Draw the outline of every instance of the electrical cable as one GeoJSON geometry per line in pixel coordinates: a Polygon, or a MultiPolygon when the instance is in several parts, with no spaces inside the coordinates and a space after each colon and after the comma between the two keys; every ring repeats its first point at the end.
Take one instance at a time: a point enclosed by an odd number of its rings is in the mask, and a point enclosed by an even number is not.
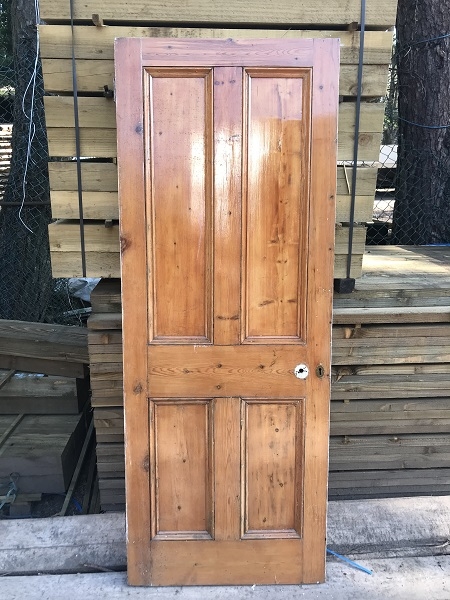
{"type": "Polygon", "coordinates": [[[33,72],[25,89],[22,101],[22,111],[25,117],[29,122],[27,150],[22,183],[22,199],[18,213],[18,217],[20,221],[29,232],[33,234],[32,230],[25,222],[22,217],[22,212],[25,204],[26,194],[26,182],[29,164],[31,159],[31,153],[32,143],[35,137],[36,127],[34,121],[34,106],[35,100],[36,84],[40,44],[38,25],[40,18],[39,7],[38,0],[35,0],[36,44],[36,49],[33,72]],[[30,115],[28,116],[25,109],[25,100],[29,90],[31,85],[31,98],[30,115]]]}

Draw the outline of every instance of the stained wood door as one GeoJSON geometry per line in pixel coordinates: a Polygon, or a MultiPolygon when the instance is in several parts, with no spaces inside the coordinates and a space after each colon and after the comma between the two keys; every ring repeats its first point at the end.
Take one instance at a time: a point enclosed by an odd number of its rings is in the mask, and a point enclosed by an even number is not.
{"type": "Polygon", "coordinates": [[[330,347],[337,114],[338,40],[210,40],[121,39],[116,42],[116,86],[122,270],[128,563],[129,583],[137,585],[244,584],[320,582],[324,580],[330,379],[330,347]]]}

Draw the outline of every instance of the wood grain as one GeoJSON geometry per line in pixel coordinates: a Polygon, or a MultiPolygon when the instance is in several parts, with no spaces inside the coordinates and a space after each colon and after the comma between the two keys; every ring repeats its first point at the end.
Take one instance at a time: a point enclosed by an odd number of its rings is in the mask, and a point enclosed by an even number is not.
{"type": "MultiPolygon", "coordinates": [[[[300,29],[293,26],[288,29],[230,28],[159,27],[121,26],[112,25],[98,29],[91,26],[77,25],[74,31],[74,51],[77,59],[95,59],[112,60],[114,42],[115,38],[132,37],[215,38],[223,39],[236,38],[293,38],[297,39],[326,38],[340,38],[341,64],[357,64],[359,59],[359,31],[300,29]]],[[[72,46],[71,28],[67,25],[39,25],[42,58],[71,58],[72,46]]],[[[389,64],[392,50],[392,32],[384,31],[366,31],[364,43],[364,64],[389,64]]]]}
{"type": "MultiPolygon", "coordinates": [[[[302,1],[293,6],[289,0],[281,0],[276,7],[258,0],[249,0],[246,4],[233,0],[225,5],[217,0],[212,1],[200,0],[192,6],[178,0],[169,4],[160,0],[140,0],[136,2],[120,2],[113,0],[106,5],[100,5],[94,0],[89,0],[82,2],[74,2],[75,20],[91,21],[93,13],[101,14],[102,18],[108,21],[120,21],[161,22],[196,23],[207,24],[211,22],[219,23],[258,24],[286,24],[293,25],[322,24],[326,25],[358,23],[360,19],[360,6],[357,0],[351,0],[343,7],[339,0],[331,0],[325,5],[315,5],[302,1]]],[[[381,29],[385,29],[395,24],[396,4],[388,0],[377,2],[371,0],[367,6],[366,24],[377,26],[381,29]]],[[[69,8],[54,0],[41,0],[40,7],[41,18],[45,21],[69,20],[69,8]]]]}
{"type": "MultiPolygon", "coordinates": [[[[126,119],[119,144],[119,174],[138,157],[147,170],[130,169],[138,198],[130,211],[130,189],[119,186],[121,212],[130,228],[122,261],[124,290],[135,289],[135,300],[149,293],[137,325],[136,313],[123,297],[126,473],[129,523],[129,581],[137,585],[172,583],[221,583],[226,570],[231,568],[235,582],[246,583],[249,572],[258,581],[273,580],[270,564],[261,572],[260,560],[253,557],[244,574],[235,562],[235,539],[247,561],[247,545],[260,556],[270,552],[273,541],[279,548],[277,577],[284,581],[318,581],[324,578],[326,489],[330,352],[330,324],[336,153],[338,46],[335,42],[218,41],[174,40],[172,44],[148,39],[118,41],[117,84],[130,84],[129,76],[138,81],[133,92],[123,90],[124,105],[118,107],[118,121],[126,119]],[[279,310],[267,328],[260,316],[253,320],[254,330],[239,337],[239,327],[219,322],[241,319],[246,307],[242,306],[238,286],[256,272],[262,278],[278,273],[249,258],[248,250],[253,238],[269,246],[274,235],[278,244],[272,262],[286,254],[297,272],[288,283],[286,267],[280,266],[278,287],[271,290],[277,299],[294,299],[295,309],[279,310]],[[130,154],[128,128],[137,127],[126,111],[142,114],[147,115],[140,130],[146,142],[134,137],[135,151],[130,154]],[[135,395],[147,394],[151,406],[149,421],[142,426],[146,402],[130,397],[126,387],[134,384],[135,395]],[[296,362],[311,363],[311,377],[302,381],[293,375],[296,362]],[[211,545],[223,567],[212,569],[203,549],[211,545]],[[177,552],[189,564],[189,572],[172,568],[177,552]],[[246,209],[240,226],[241,198],[238,192],[243,175],[246,209]],[[267,156],[258,163],[246,159],[267,146],[267,156]],[[228,460],[215,458],[219,442],[225,443],[228,460]],[[325,366],[324,382],[314,376],[314,363],[325,366]],[[127,343],[127,322],[136,342],[131,355],[127,343]],[[216,304],[228,284],[228,273],[233,273],[231,292],[216,304]],[[272,468],[275,484],[270,488],[261,484],[272,468]],[[237,439],[243,413],[247,423],[243,439],[237,439]],[[137,206],[145,192],[147,202],[139,220],[137,206]],[[144,451],[148,452],[147,476],[140,470],[144,451]],[[164,552],[170,538],[172,560],[169,568],[164,552]],[[193,561],[185,555],[186,541],[192,542],[193,561]],[[139,385],[147,357],[146,385],[139,385]],[[227,495],[216,505],[214,493],[222,491],[227,495]],[[214,213],[211,199],[213,190],[219,191],[214,213]],[[286,552],[291,553],[292,565],[283,567],[286,552]],[[146,355],[134,360],[144,344],[148,346],[146,355]],[[138,508],[135,496],[148,495],[138,508]],[[294,256],[300,251],[305,258],[301,265],[294,256]],[[303,149],[300,169],[296,147],[303,149]],[[316,310],[327,316],[324,322],[317,319],[316,310]],[[307,526],[302,511],[315,523],[307,526]],[[123,67],[132,72],[120,80],[123,67]],[[208,323],[214,310],[214,330],[208,323]],[[233,416],[235,423],[218,422],[233,416]],[[210,75],[213,58],[217,73],[210,75]],[[313,89],[309,69],[315,72],[313,89]],[[224,473],[212,467],[225,467],[224,473]]],[[[116,364],[121,358],[121,345],[112,337],[91,346],[91,361],[116,364]]],[[[101,443],[120,441],[120,426],[115,416],[105,415],[100,428],[101,443]]],[[[114,385],[104,390],[106,397],[117,394],[114,385]]]]}

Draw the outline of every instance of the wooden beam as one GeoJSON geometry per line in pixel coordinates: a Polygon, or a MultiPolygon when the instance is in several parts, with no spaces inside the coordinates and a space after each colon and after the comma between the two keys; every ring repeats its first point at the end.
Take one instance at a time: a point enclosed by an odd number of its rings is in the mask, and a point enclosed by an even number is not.
{"type": "MultiPolygon", "coordinates": [[[[104,85],[113,90],[114,64],[113,60],[79,59],[76,62],[78,92],[104,93],[104,85]]],[[[48,58],[42,60],[42,65],[45,91],[54,93],[73,91],[72,68],[72,61],[68,59],[58,59],[48,58]]],[[[363,70],[362,93],[363,97],[380,97],[385,95],[386,91],[388,71],[385,65],[365,65],[363,70]]],[[[343,96],[357,96],[357,65],[342,65],[340,72],[339,94],[343,96]]]]}
{"type": "MultiPolygon", "coordinates": [[[[248,0],[244,2],[237,0],[230,0],[225,3],[220,0],[198,0],[194,3],[187,3],[182,0],[173,0],[169,3],[163,0],[141,0],[135,1],[111,0],[107,3],[100,3],[96,0],[75,0],[74,5],[74,20],[90,22],[94,13],[100,13],[105,21],[115,21],[164,22],[189,23],[187,24],[229,23],[259,25],[265,24],[294,26],[321,25],[347,25],[354,22],[360,23],[360,0],[349,0],[343,5],[341,0],[329,0],[325,3],[312,3],[305,0],[299,0],[293,4],[291,0],[280,0],[275,4],[257,0],[248,0]]],[[[366,26],[386,29],[394,25],[396,16],[396,3],[391,0],[368,0],[366,12],[366,26]]],[[[40,18],[47,22],[69,20],[69,7],[56,0],[40,0],[40,18]]]]}
{"type": "MultiPolygon", "coordinates": [[[[223,39],[286,38],[340,38],[340,64],[357,64],[359,60],[359,32],[299,29],[294,27],[287,29],[252,29],[173,27],[146,27],[112,26],[98,28],[78,25],[74,30],[74,50],[76,59],[90,59],[113,60],[113,48],[115,38],[128,37],[150,37],[223,39]]],[[[39,25],[41,58],[61,58],[72,59],[72,35],[70,25],[39,25]]],[[[389,64],[392,50],[392,32],[384,31],[367,31],[365,35],[364,52],[364,64],[389,64]]]]}
{"type": "Polygon", "coordinates": [[[343,308],[335,308],[333,315],[333,323],[338,324],[375,323],[410,323],[419,322],[423,323],[434,322],[450,322],[450,306],[438,306],[436,307],[397,307],[393,309],[392,307],[368,308],[353,308],[349,309],[343,308]]]}

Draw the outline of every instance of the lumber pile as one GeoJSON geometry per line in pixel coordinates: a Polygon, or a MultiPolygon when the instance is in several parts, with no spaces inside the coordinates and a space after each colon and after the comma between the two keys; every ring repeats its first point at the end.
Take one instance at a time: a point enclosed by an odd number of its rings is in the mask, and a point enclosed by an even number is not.
{"type": "Polygon", "coordinates": [[[0,320],[0,474],[1,496],[12,482],[19,493],[20,503],[27,499],[38,499],[42,493],[53,494],[64,494],[69,486],[85,441],[88,424],[91,419],[89,407],[89,379],[87,375],[88,354],[87,349],[87,332],[81,328],[26,322],[0,320]]]}
{"type": "MultiPolygon", "coordinates": [[[[334,296],[329,498],[377,497],[450,493],[450,262],[445,249],[417,249],[382,247],[371,250],[365,257],[366,273],[352,294],[334,296]]],[[[102,509],[121,511],[124,507],[124,458],[120,280],[107,280],[100,283],[92,294],[93,313],[88,322],[92,396],[96,431],[99,481],[102,509]]]]}
{"type": "MultiPolygon", "coordinates": [[[[113,87],[113,40],[119,37],[272,38],[339,37],[341,41],[340,96],[337,181],[338,179],[335,277],[345,277],[348,249],[348,224],[350,220],[351,168],[355,131],[355,107],[359,45],[360,1],[353,0],[343,3],[337,0],[325,3],[292,2],[285,0],[274,5],[260,0],[221,2],[217,0],[198,0],[194,2],[147,0],[136,3],[87,1],[74,0],[74,50],[76,61],[82,166],[83,212],[85,222],[87,276],[120,277],[119,255],[115,109],[111,91],[113,87]]],[[[75,145],[72,69],[72,39],[69,5],[52,0],[40,0],[40,15],[46,24],[40,26],[42,66],[46,93],[45,105],[50,157],[64,160],[49,163],[53,219],[59,220],[49,226],[53,274],[57,277],[81,276],[82,269],[76,167],[73,161],[75,145]]],[[[372,100],[385,96],[393,33],[385,31],[395,23],[396,2],[392,0],[368,0],[367,5],[363,79],[358,161],[378,162],[385,105],[372,100]]],[[[358,169],[356,188],[355,234],[352,253],[352,277],[360,277],[365,238],[365,222],[371,220],[376,181],[377,168],[361,165],[358,169]]]]}
{"type": "Polygon", "coordinates": [[[18,489],[21,494],[53,493],[55,494],[67,492],[86,434],[87,417],[86,413],[71,415],[36,415],[32,414],[0,415],[0,481],[4,482],[14,473],[18,489]]]}
{"type": "Polygon", "coordinates": [[[9,320],[0,320],[0,369],[8,369],[52,375],[80,378],[84,378],[86,374],[86,368],[89,361],[87,347],[87,332],[84,328],[9,320]]]}
{"type": "Polygon", "coordinates": [[[8,181],[12,154],[12,124],[0,124],[0,198],[3,198],[8,181]]]}

